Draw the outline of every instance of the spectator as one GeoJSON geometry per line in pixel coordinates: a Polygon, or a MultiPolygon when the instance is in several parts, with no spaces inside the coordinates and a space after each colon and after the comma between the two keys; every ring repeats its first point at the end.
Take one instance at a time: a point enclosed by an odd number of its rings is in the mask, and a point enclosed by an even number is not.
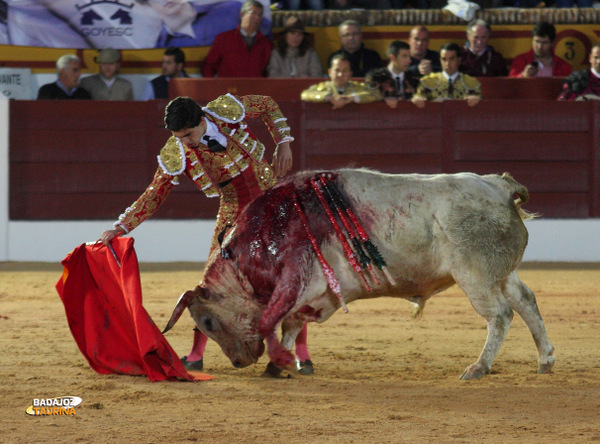
{"type": "Polygon", "coordinates": [[[565,79],[563,89],[558,98],[561,101],[570,101],[575,100],[579,101],[592,100],[600,100],[600,42],[596,42],[592,47],[589,57],[590,69],[574,72],[565,79]]]}
{"type": "Polygon", "coordinates": [[[428,100],[438,101],[451,99],[458,100],[465,99],[469,106],[475,106],[479,101],[481,97],[481,87],[478,80],[468,75],[459,72],[459,61],[460,47],[454,43],[448,43],[441,46],[440,57],[443,72],[439,73],[432,73],[425,77],[421,78],[419,86],[412,99],[413,103],[419,108],[423,108],[428,100]]]}
{"type": "Polygon", "coordinates": [[[410,32],[408,41],[410,49],[411,64],[408,71],[419,76],[420,77],[431,74],[433,72],[440,72],[442,69],[440,63],[440,56],[438,52],[428,49],[429,41],[429,30],[424,26],[420,25],[412,28],[410,32]]]}
{"type": "Polygon", "coordinates": [[[218,34],[215,40],[202,64],[203,77],[212,77],[216,75],[220,77],[264,77],[271,54],[272,44],[259,30],[263,14],[263,6],[258,0],[246,0],[242,5],[240,13],[241,23],[236,29],[218,34]]]}
{"type": "Polygon", "coordinates": [[[350,61],[344,54],[338,54],[332,57],[328,72],[330,80],[311,86],[300,94],[303,101],[322,103],[331,103],[334,109],[338,109],[343,107],[350,103],[368,103],[380,100],[382,98],[378,94],[369,89],[364,83],[351,80],[352,73],[350,61]]]}
{"type": "Polygon", "coordinates": [[[169,83],[172,78],[183,77],[188,77],[184,70],[185,60],[185,54],[180,48],[170,47],[165,50],[162,59],[162,75],[153,79],[148,83],[144,92],[142,95],[142,100],[160,99],[164,99],[168,98],[168,89],[169,83]]]}
{"type": "Polygon", "coordinates": [[[400,41],[393,41],[388,47],[387,53],[389,61],[387,67],[394,80],[394,87],[397,93],[397,97],[401,100],[410,99],[417,87],[419,82],[419,77],[413,72],[408,71],[411,62],[410,53],[410,48],[407,43],[400,41]]]}
{"type": "Polygon", "coordinates": [[[481,19],[474,19],[467,27],[467,41],[462,51],[460,67],[459,69],[462,73],[477,77],[487,76],[491,77],[508,75],[507,65],[502,55],[487,43],[491,33],[491,28],[488,23],[481,19]]]}
{"type": "Polygon", "coordinates": [[[288,77],[292,78],[307,77],[323,77],[323,71],[317,55],[312,47],[309,36],[305,31],[303,24],[297,17],[291,17],[285,22],[284,30],[278,38],[276,49],[272,51],[268,67],[268,77],[288,77]]]}
{"type": "Polygon", "coordinates": [[[373,90],[375,94],[378,94],[387,105],[392,109],[396,108],[400,99],[398,96],[398,92],[395,85],[395,81],[392,75],[388,69],[384,67],[380,68],[376,68],[369,71],[365,76],[365,82],[367,86],[373,90]]]}
{"type": "Polygon", "coordinates": [[[368,72],[365,78],[365,82],[369,87],[377,89],[383,98],[383,101],[391,108],[396,108],[399,101],[410,99],[418,84],[418,78],[413,74],[406,73],[410,63],[410,58],[409,45],[404,42],[398,41],[393,41],[388,47],[388,54],[389,62],[387,67],[383,68],[377,68],[368,72]]]}
{"type": "Polygon", "coordinates": [[[532,50],[526,53],[519,55],[513,60],[509,75],[511,77],[517,77],[530,78],[537,77],[568,76],[572,71],[571,66],[565,61],[553,53],[552,46],[556,35],[555,26],[547,22],[540,22],[533,28],[532,35],[532,50]]]}
{"type": "Polygon", "coordinates": [[[67,54],[59,58],[56,63],[57,74],[58,78],[55,82],[44,85],[39,89],[37,99],[91,99],[90,95],[85,89],[78,87],[78,84],[81,73],[81,61],[75,54],[67,54]]]}
{"type": "Polygon", "coordinates": [[[132,84],[129,81],[118,76],[118,72],[120,67],[120,53],[114,49],[108,48],[100,51],[95,61],[99,66],[99,73],[82,79],[79,85],[88,92],[93,100],[134,100],[132,84]]]}
{"type": "Polygon", "coordinates": [[[328,63],[331,67],[331,62],[334,56],[339,55],[345,55],[350,61],[353,74],[356,77],[363,77],[369,70],[383,66],[381,58],[376,51],[365,48],[362,39],[362,33],[360,24],[355,20],[346,20],[340,24],[338,29],[342,48],[330,55],[328,63]]]}

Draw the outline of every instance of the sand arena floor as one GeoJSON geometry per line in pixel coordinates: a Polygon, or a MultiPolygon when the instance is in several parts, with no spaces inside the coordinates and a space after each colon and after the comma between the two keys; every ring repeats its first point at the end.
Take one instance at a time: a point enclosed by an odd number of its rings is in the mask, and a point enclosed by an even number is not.
{"type": "MultiPolygon", "coordinates": [[[[405,301],[386,298],[350,303],[350,314],[339,312],[322,325],[309,325],[309,345],[316,368],[315,376],[273,380],[260,377],[267,360],[264,356],[255,367],[234,369],[214,342],[208,343],[205,370],[217,378],[207,382],[150,382],[144,377],[95,374],[81,355],[68,329],[63,307],[54,287],[62,271],[59,264],[0,264],[0,441],[8,443],[45,442],[129,442],[136,443],[177,442],[236,443],[240,442],[407,443],[547,443],[600,442],[600,268],[599,264],[560,266],[525,264],[519,274],[536,294],[557,359],[552,375],[536,375],[537,353],[528,330],[517,314],[490,375],[478,381],[458,380],[465,367],[477,359],[486,338],[485,322],[477,316],[462,292],[456,286],[430,300],[420,321],[411,320],[412,306],[405,301]],[[24,413],[32,399],[67,395],[82,397],[75,416],[32,417],[24,413]]],[[[144,305],[159,327],[164,324],[180,292],[197,284],[200,264],[142,265],[144,305]]],[[[177,352],[185,355],[191,344],[192,321],[186,315],[166,337],[177,352]]]]}

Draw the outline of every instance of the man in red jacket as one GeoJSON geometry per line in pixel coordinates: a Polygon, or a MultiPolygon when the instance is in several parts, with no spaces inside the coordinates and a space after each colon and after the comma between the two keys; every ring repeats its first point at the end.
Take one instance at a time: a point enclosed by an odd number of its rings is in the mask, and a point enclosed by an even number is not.
{"type": "Polygon", "coordinates": [[[202,73],[204,77],[213,77],[217,75],[221,77],[264,77],[272,49],[272,43],[258,30],[263,16],[263,6],[258,0],[246,0],[240,10],[241,22],[239,27],[233,30],[224,32],[216,36],[207,56],[202,63],[202,73]]]}
{"type": "Polygon", "coordinates": [[[532,78],[535,77],[561,77],[568,76],[572,71],[572,67],[565,61],[554,54],[552,48],[556,33],[555,26],[547,22],[539,22],[533,29],[532,48],[529,52],[519,55],[513,60],[509,76],[514,77],[532,78]]]}

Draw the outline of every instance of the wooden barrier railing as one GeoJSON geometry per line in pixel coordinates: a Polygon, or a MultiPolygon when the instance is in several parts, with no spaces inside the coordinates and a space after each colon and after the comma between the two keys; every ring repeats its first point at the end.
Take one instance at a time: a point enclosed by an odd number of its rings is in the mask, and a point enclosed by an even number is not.
{"type": "MultiPolygon", "coordinates": [[[[169,97],[190,96],[202,103],[206,103],[221,94],[230,93],[236,95],[258,94],[269,95],[279,102],[299,100],[301,92],[313,84],[326,80],[322,78],[284,79],[274,78],[270,79],[258,78],[179,78],[170,82],[169,97]]],[[[482,95],[485,100],[556,100],[561,90],[563,79],[555,78],[526,79],[502,77],[498,78],[481,77],[482,95]]]]}
{"type": "MultiPolygon", "coordinates": [[[[507,171],[529,188],[532,198],[526,209],[542,213],[543,217],[566,218],[600,217],[600,104],[589,102],[564,103],[546,100],[484,101],[472,109],[463,102],[428,103],[423,110],[404,102],[392,111],[383,103],[350,106],[334,111],[326,104],[308,104],[295,100],[279,102],[293,130],[294,169],[322,169],[346,166],[364,166],[395,173],[432,173],[470,171],[481,173],[499,173],[507,171]]],[[[121,102],[12,101],[10,105],[10,220],[79,220],[114,219],[145,189],[157,167],[156,156],[169,134],[163,127],[162,118],[166,101],[121,102]]],[[[216,199],[207,199],[184,179],[157,214],[155,218],[211,218],[215,216],[218,203],[216,199]]],[[[270,139],[261,121],[255,119],[248,124],[266,143],[270,139]]],[[[267,159],[271,159],[273,144],[268,143],[267,159]]],[[[211,97],[221,92],[213,89],[211,97]]]]}

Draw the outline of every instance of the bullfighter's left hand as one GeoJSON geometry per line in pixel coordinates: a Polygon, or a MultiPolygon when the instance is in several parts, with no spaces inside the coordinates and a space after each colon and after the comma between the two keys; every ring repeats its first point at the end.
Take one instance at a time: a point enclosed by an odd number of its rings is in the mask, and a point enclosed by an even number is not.
{"type": "Polygon", "coordinates": [[[278,177],[282,177],[291,169],[292,165],[292,154],[289,142],[284,142],[279,144],[274,152],[272,166],[274,168],[275,172],[278,177]]]}

